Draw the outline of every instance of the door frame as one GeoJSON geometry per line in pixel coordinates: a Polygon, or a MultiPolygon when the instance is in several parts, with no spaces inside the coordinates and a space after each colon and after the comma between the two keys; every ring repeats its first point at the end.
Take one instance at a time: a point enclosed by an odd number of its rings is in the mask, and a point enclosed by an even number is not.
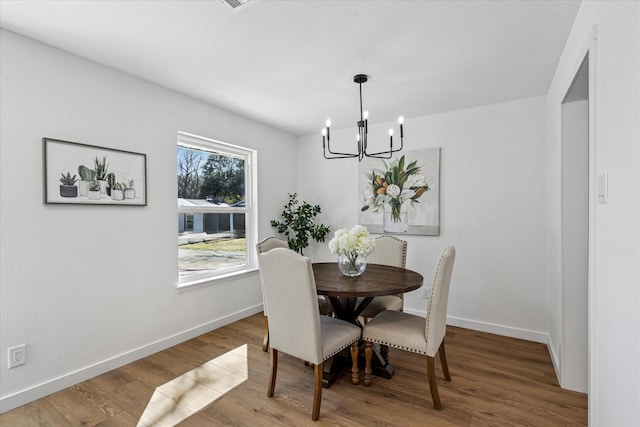
{"type": "MultiPolygon", "coordinates": [[[[596,328],[598,315],[597,308],[598,293],[596,264],[597,240],[597,173],[597,114],[598,110],[597,89],[597,52],[598,26],[594,24],[572,68],[571,79],[565,86],[564,94],[568,94],[584,60],[588,56],[589,87],[588,110],[588,245],[587,288],[588,296],[587,319],[587,336],[588,344],[587,369],[588,417],[591,421],[597,419],[596,409],[597,393],[597,386],[596,363],[598,343],[598,337],[596,328]]],[[[561,187],[561,224],[560,249],[561,291],[560,312],[561,354],[564,349],[565,338],[564,297],[564,195],[561,187]]],[[[560,376],[559,380],[562,388],[562,373],[564,362],[562,355],[560,355],[560,376]]],[[[564,177],[564,160],[561,156],[561,173],[564,177]]],[[[563,146],[560,154],[563,156],[563,146]]],[[[561,115],[563,110],[561,105],[561,115]]]]}

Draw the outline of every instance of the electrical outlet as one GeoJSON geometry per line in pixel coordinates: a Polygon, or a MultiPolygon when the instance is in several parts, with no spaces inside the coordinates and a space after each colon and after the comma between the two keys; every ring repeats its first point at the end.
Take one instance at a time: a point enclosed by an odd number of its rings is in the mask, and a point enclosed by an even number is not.
{"type": "Polygon", "coordinates": [[[8,365],[9,369],[17,367],[26,364],[26,344],[16,346],[8,349],[9,360],[8,365]]]}
{"type": "Polygon", "coordinates": [[[429,299],[430,295],[430,287],[424,287],[422,288],[423,292],[422,298],[425,299],[429,299]]]}

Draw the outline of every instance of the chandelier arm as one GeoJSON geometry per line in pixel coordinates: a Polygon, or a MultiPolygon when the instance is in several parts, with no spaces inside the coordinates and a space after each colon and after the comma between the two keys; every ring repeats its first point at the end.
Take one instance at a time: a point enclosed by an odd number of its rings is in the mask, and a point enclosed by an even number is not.
{"type": "Polygon", "coordinates": [[[403,148],[403,138],[401,135],[400,141],[401,139],[401,143],[399,148],[393,149],[393,145],[391,142],[390,146],[390,150],[373,153],[367,153],[365,149],[365,151],[364,155],[368,157],[385,158],[391,158],[391,155],[396,152],[401,151],[403,148]]]}
{"type": "Polygon", "coordinates": [[[334,155],[328,156],[325,151],[325,153],[323,153],[325,159],[333,159],[352,158],[360,156],[357,154],[352,154],[334,155]]]}
{"type": "Polygon", "coordinates": [[[351,158],[356,157],[360,155],[360,151],[356,154],[351,153],[333,152],[330,147],[330,126],[325,127],[326,133],[326,141],[323,133],[323,155],[325,159],[351,158]],[[331,155],[327,157],[327,151],[331,155]]]}
{"type": "Polygon", "coordinates": [[[392,153],[390,152],[386,152],[386,154],[384,153],[366,154],[365,153],[366,157],[380,159],[391,159],[392,155],[392,153]]]}
{"type": "Polygon", "coordinates": [[[326,159],[348,158],[358,157],[361,154],[357,153],[351,153],[333,152],[330,147],[330,142],[328,139],[326,147],[323,143],[323,154],[326,159]],[[330,156],[326,156],[328,152],[330,156]]]}
{"type": "Polygon", "coordinates": [[[327,156],[325,152],[324,157],[326,159],[336,159],[351,158],[358,157],[358,154],[340,155],[331,156],[327,156]]]}

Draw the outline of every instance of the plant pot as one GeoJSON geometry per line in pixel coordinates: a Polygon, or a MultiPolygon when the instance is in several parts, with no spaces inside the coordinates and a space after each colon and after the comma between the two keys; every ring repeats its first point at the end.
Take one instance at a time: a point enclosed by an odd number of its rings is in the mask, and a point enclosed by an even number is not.
{"type": "Polygon", "coordinates": [[[94,191],[90,190],[88,190],[88,199],[92,200],[96,200],[100,199],[101,195],[100,191],[98,190],[94,191]]]}
{"type": "Polygon", "coordinates": [[[78,187],[75,185],[60,185],[60,195],[63,197],[73,198],[78,196],[78,187]]]}
{"type": "Polygon", "coordinates": [[[87,194],[89,186],[89,181],[80,180],[78,183],[79,189],[79,195],[85,197],[87,196],[87,194]]]}
{"type": "Polygon", "coordinates": [[[135,199],[136,195],[136,190],[134,189],[126,189],[125,192],[125,198],[128,199],[135,199]]]}
{"type": "Polygon", "coordinates": [[[106,194],[107,185],[107,181],[105,180],[98,180],[98,181],[100,188],[100,193],[102,194],[106,194]]]}
{"type": "Polygon", "coordinates": [[[125,196],[124,195],[124,191],[120,189],[111,189],[111,196],[112,200],[114,200],[119,201],[124,200],[125,196]]]}

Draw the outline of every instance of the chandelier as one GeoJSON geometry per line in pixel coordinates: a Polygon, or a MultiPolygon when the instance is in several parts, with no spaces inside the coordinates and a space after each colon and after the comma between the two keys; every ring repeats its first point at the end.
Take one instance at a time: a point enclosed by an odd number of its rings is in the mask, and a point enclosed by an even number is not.
{"type": "Polygon", "coordinates": [[[330,145],[330,130],[331,122],[328,118],[326,122],[326,127],[322,129],[323,149],[323,154],[326,159],[352,158],[356,157],[361,161],[365,156],[368,157],[390,159],[393,153],[400,151],[403,147],[403,116],[399,117],[398,121],[400,128],[400,144],[398,148],[394,148],[393,143],[393,129],[389,129],[389,150],[371,153],[367,151],[368,145],[367,137],[368,133],[368,111],[363,111],[362,100],[362,84],[368,81],[367,75],[359,74],[354,77],[354,82],[359,85],[360,99],[360,119],[357,123],[358,129],[358,133],[356,137],[358,153],[348,153],[332,151],[330,145]]]}

